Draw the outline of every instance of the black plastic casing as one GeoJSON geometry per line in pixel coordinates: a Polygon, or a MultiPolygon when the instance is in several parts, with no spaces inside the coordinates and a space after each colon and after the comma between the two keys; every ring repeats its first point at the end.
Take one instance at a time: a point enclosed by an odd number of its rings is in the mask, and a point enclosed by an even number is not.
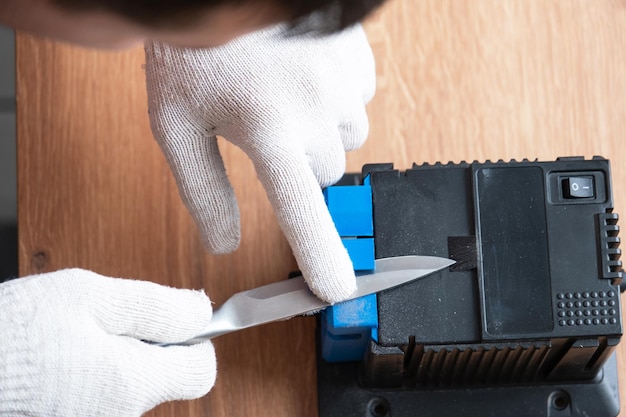
{"type": "Polygon", "coordinates": [[[590,160],[563,157],[553,162],[524,161],[421,165],[401,173],[389,164],[364,165],[362,176],[370,175],[372,189],[376,258],[414,254],[448,257],[457,261],[453,267],[407,285],[378,294],[378,342],[371,341],[366,357],[358,364],[327,364],[319,361],[320,416],[457,416],[487,416],[499,409],[497,416],[578,416],[590,411],[597,417],[618,415],[619,407],[616,372],[605,368],[614,361],[611,356],[622,335],[620,288],[622,277],[617,220],[613,207],[609,161],[597,156],[590,160]],[[542,403],[508,414],[501,414],[507,405],[520,404],[539,398],[542,403]],[[422,404],[433,403],[418,414],[400,412],[412,399],[422,404]],[[470,406],[471,400],[460,401],[468,392],[483,405],[470,406]],[[337,392],[345,396],[345,405],[341,405],[337,392]],[[464,414],[457,414],[464,403],[468,408],[464,414]],[[573,407],[588,402],[590,407],[573,407]]]}

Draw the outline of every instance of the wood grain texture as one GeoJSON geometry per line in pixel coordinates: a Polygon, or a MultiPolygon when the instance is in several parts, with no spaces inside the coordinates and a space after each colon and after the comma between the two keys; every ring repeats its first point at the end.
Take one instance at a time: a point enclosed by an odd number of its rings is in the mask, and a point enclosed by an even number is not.
{"type": "MultiPolygon", "coordinates": [[[[625,136],[626,124],[626,3],[612,0],[477,0],[470,2],[435,0],[392,0],[365,25],[377,59],[378,93],[369,107],[371,134],[366,146],[348,155],[348,169],[358,171],[363,163],[393,161],[401,170],[416,162],[536,158],[547,161],[562,155],[602,155],[611,159],[617,213],[624,209],[626,201],[625,136]]],[[[235,253],[218,257],[205,253],[190,217],[182,206],[172,177],[148,128],[142,50],[120,53],[84,51],[19,34],[17,42],[18,88],[18,147],[20,274],[25,275],[72,266],[92,269],[105,275],[139,278],[182,287],[205,288],[218,305],[234,292],[281,279],[296,267],[249,161],[238,149],[222,142],[227,167],[242,208],[242,245],[235,253]]],[[[149,416],[317,416],[314,360],[314,319],[300,318],[222,337],[216,340],[219,363],[218,383],[212,392],[202,400],[165,404],[152,411],[149,416]]],[[[621,386],[626,388],[626,349],[622,343],[619,354],[621,386]]]]}

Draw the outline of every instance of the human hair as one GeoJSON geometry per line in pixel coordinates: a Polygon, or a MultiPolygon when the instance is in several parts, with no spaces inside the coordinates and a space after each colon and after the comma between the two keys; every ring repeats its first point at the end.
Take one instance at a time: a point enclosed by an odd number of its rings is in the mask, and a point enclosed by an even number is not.
{"type": "Polygon", "coordinates": [[[110,12],[145,26],[153,28],[180,28],[192,24],[199,19],[201,12],[219,6],[240,6],[250,3],[262,1],[274,3],[283,9],[290,18],[289,22],[293,28],[302,31],[335,32],[350,26],[362,20],[382,4],[386,0],[50,0],[56,5],[68,11],[103,11],[110,12]],[[307,22],[309,16],[314,14],[318,18],[312,20],[316,23],[307,22]]]}

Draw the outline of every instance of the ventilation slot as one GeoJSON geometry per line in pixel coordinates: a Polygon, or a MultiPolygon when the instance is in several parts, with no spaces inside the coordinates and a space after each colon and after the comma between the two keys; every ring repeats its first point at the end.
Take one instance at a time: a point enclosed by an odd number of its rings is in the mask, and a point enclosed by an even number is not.
{"type": "Polygon", "coordinates": [[[623,277],[622,261],[620,260],[621,254],[619,234],[619,226],[617,225],[618,217],[617,213],[605,213],[599,215],[600,244],[601,268],[602,266],[601,276],[605,279],[610,279],[614,285],[619,285],[623,277]]]}
{"type": "Polygon", "coordinates": [[[538,343],[522,345],[516,344],[486,347],[482,346],[415,346],[409,360],[405,361],[405,381],[410,385],[421,387],[459,386],[470,385],[488,385],[518,383],[532,381],[538,373],[549,349],[547,344],[538,343]]]}

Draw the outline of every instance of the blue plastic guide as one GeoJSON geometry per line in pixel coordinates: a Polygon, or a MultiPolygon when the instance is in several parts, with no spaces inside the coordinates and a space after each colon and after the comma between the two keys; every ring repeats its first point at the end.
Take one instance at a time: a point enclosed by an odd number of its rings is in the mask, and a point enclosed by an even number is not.
{"type": "MultiPolygon", "coordinates": [[[[367,296],[337,304],[324,310],[321,317],[321,353],[323,358],[329,362],[357,361],[362,359],[370,340],[377,340],[378,317],[376,293],[367,296]]],[[[373,270],[375,266],[375,258],[372,201],[372,194],[369,176],[366,176],[362,185],[331,186],[324,190],[325,199],[332,218],[353,263],[355,271],[364,271],[373,270]]]]}

